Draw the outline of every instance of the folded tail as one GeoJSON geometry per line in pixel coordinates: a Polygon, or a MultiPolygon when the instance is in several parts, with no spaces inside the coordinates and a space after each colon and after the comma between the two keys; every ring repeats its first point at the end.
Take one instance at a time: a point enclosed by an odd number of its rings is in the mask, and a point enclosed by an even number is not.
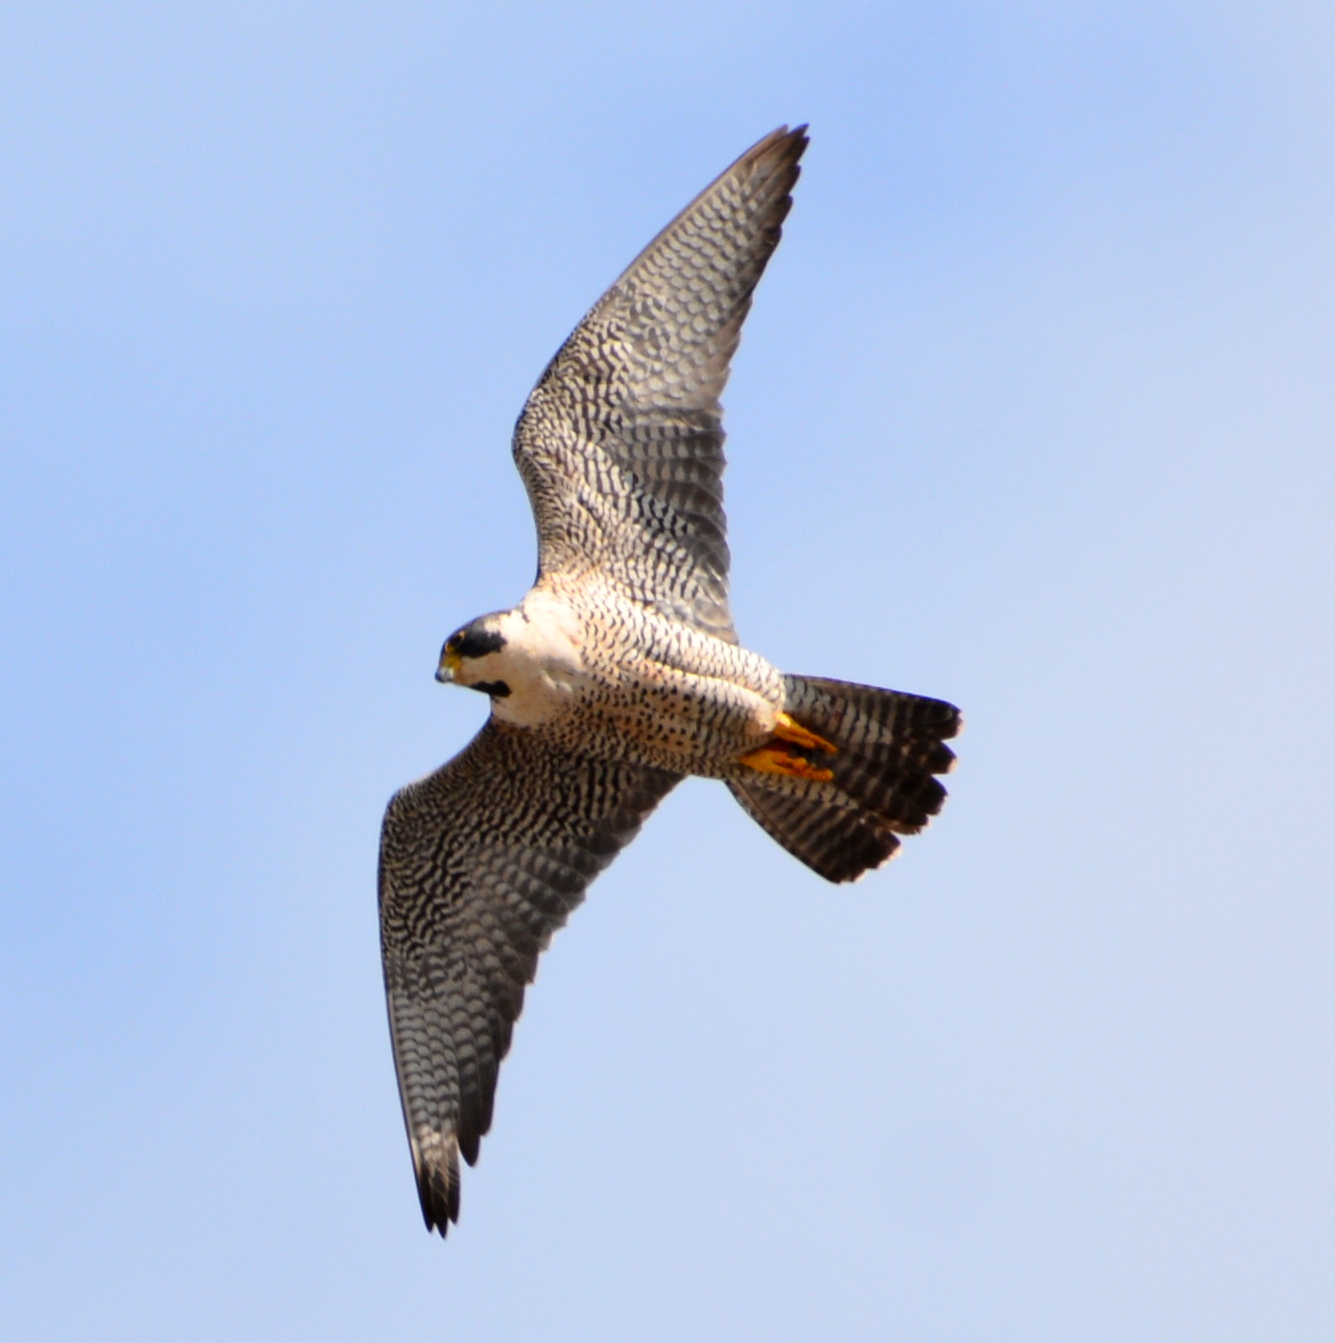
{"type": "Polygon", "coordinates": [[[744,809],[786,850],[833,883],[851,881],[888,860],[900,846],[897,835],[918,833],[941,808],[947,792],[935,776],[950,771],[956,756],[944,742],[958,733],[962,722],[958,708],[942,700],[821,678],[785,676],[785,712],[798,724],[836,746],[836,754],[813,753],[812,760],[834,776],[828,782],[757,772],[729,781],[729,787],[744,809]]]}

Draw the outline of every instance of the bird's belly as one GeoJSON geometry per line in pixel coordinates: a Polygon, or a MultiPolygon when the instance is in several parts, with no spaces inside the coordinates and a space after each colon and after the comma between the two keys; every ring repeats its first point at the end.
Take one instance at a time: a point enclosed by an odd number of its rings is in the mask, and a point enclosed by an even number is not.
{"type": "Polygon", "coordinates": [[[577,736],[596,751],[683,773],[720,777],[730,775],[739,756],[770,738],[781,705],[746,687],[729,681],[683,672],[674,668],[642,664],[631,674],[596,682],[578,712],[577,736]]]}
{"type": "Polygon", "coordinates": [[[726,777],[735,770],[738,757],[769,740],[784,702],[783,676],[758,655],[640,608],[606,599],[585,612],[539,588],[525,600],[523,625],[516,624],[504,649],[487,665],[489,678],[494,665],[511,692],[493,700],[493,714],[502,721],[539,731],[576,752],[633,760],[676,772],[726,777]],[[607,610],[619,614],[619,623],[606,620],[607,610]]]}

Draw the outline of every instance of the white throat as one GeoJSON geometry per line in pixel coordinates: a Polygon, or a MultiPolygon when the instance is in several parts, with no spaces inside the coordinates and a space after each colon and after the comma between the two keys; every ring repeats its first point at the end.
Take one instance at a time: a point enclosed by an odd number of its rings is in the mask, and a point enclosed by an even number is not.
{"type": "Polygon", "coordinates": [[[534,588],[516,609],[505,613],[499,619],[499,629],[506,642],[502,649],[482,660],[485,679],[503,680],[510,688],[510,696],[493,699],[493,713],[499,720],[532,728],[563,714],[579,694],[586,678],[582,654],[583,633],[581,621],[562,600],[547,592],[534,588]]]}

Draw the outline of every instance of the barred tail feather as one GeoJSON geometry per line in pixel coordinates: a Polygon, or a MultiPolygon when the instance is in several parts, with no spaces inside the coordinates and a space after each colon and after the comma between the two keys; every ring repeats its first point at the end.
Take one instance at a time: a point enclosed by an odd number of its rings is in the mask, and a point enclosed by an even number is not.
{"type": "Polygon", "coordinates": [[[785,710],[797,723],[836,745],[837,755],[811,757],[835,776],[827,783],[756,773],[728,783],[739,803],[779,844],[819,874],[833,882],[848,882],[889,860],[900,846],[897,835],[918,833],[940,809],[947,793],[935,776],[950,771],[956,756],[944,742],[958,733],[962,722],[958,708],[941,700],[820,678],[785,676],[785,710]]]}

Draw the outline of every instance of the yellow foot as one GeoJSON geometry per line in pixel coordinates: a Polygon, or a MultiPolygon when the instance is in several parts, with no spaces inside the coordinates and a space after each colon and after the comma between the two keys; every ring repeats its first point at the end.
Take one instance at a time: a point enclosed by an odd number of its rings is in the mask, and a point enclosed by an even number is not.
{"type": "Polygon", "coordinates": [[[837,748],[831,743],[801,726],[785,713],[779,712],[773,732],[774,737],[808,750],[818,750],[830,755],[837,754],[837,748]]]}
{"type": "Polygon", "coordinates": [[[813,764],[801,756],[791,752],[782,745],[772,744],[750,751],[740,757],[740,763],[760,771],[813,781],[823,782],[833,780],[833,772],[813,764]]]}

